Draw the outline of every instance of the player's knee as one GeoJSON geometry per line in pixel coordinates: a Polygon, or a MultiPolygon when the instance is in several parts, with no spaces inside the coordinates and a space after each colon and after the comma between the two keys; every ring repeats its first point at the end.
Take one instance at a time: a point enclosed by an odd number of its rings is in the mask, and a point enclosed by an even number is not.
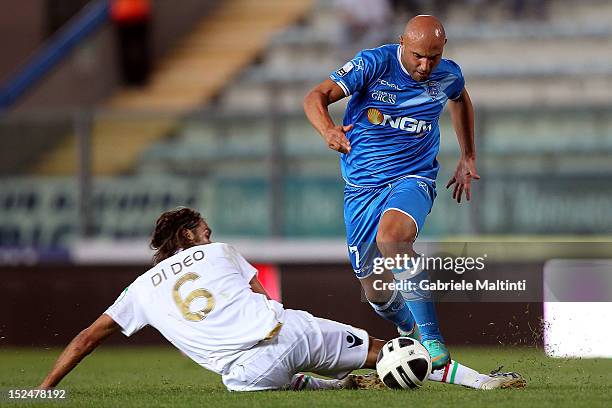
{"type": "Polygon", "coordinates": [[[418,232],[418,228],[413,218],[403,213],[393,210],[384,212],[379,224],[376,238],[377,244],[379,247],[383,244],[411,244],[416,238],[418,232]]]}
{"type": "Polygon", "coordinates": [[[376,238],[377,246],[388,244],[411,243],[416,239],[416,228],[414,228],[409,225],[387,224],[383,228],[379,228],[376,238]]]}

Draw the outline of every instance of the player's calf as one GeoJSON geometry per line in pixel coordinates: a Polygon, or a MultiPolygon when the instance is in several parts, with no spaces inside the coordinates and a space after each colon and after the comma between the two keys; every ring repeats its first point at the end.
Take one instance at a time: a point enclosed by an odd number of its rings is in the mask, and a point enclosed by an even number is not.
{"type": "Polygon", "coordinates": [[[403,330],[408,331],[412,330],[415,323],[409,308],[402,296],[397,290],[390,290],[387,285],[377,289],[376,281],[378,280],[383,283],[390,283],[394,282],[393,276],[390,272],[386,271],[382,274],[372,274],[359,280],[364,290],[367,300],[378,315],[391,322],[403,330]]]}

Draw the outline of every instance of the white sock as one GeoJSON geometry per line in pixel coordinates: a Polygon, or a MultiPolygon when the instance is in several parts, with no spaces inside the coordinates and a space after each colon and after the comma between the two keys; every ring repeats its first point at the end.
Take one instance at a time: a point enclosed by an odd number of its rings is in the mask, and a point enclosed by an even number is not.
{"type": "Polygon", "coordinates": [[[478,388],[483,380],[491,378],[488,375],[480,373],[451,359],[451,363],[441,369],[433,371],[429,376],[428,379],[432,381],[460,385],[472,388],[478,388]]]}
{"type": "Polygon", "coordinates": [[[300,373],[293,376],[290,384],[287,389],[296,391],[307,390],[318,390],[339,389],[343,388],[343,384],[342,380],[332,379],[323,379],[300,373]]]}

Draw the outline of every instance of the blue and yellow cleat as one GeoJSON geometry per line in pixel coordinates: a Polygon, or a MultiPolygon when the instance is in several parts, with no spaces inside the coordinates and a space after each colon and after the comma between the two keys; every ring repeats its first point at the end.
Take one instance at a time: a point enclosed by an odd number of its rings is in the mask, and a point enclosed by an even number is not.
{"type": "Polygon", "coordinates": [[[447,348],[443,343],[438,340],[426,340],[422,342],[423,346],[427,349],[430,355],[431,359],[432,366],[432,370],[436,370],[442,368],[447,365],[450,361],[450,353],[447,348]]]}

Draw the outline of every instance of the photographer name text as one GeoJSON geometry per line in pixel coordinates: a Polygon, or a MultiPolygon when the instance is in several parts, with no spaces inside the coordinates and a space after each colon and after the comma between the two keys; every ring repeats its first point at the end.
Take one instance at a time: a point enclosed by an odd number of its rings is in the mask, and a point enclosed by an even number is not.
{"type": "Polygon", "coordinates": [[[387,282],[380,280],[374,280],[374,290],[385,290],[414,291],[418,290],[425,291],[443,292],[452,291],[526,291],[527,283],[525,279],[516,281],[508,280],[487,280],[489,279],[470,281],[463,280],[439,281],[432,281],[424,279],[418,282],[405,280],[401,281],[387,282]]]}

